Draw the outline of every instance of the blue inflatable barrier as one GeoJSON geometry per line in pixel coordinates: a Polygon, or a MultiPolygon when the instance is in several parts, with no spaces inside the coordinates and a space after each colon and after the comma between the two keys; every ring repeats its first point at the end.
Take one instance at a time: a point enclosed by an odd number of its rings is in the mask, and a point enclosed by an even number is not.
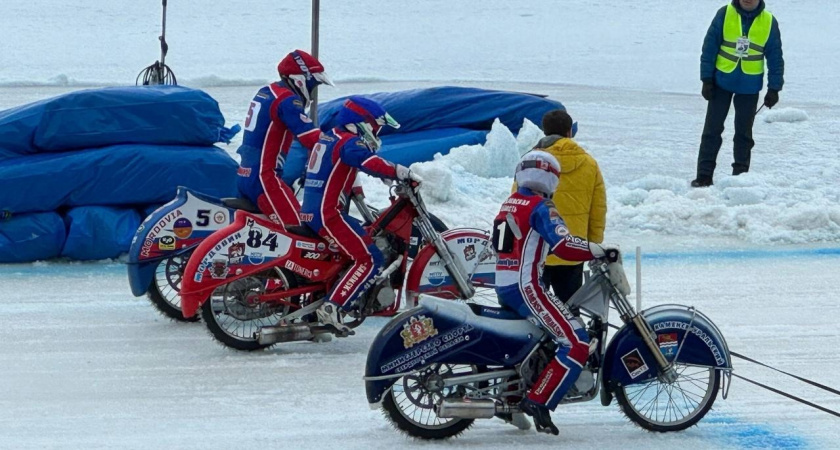
{"type": "Polygon", "coordinates": [[[49,259],[59,256],[65,241],[66,232],[64,223],[61,217],[55,212],[45,212],[47,213],[26,214],[12,217],[7,220],[0,221],[0,263],[15,263],[49,259]]]}
{"type": "Polygon", "coordinates": [[[0,211],[8,210],[16,214],[31,211],[51,211],[63,206],[106,205],[133,205],[168,202],[173,196],[178,186],[186,186],[217,197],[237,196],[236,179],[237,164],[226,152],[216,147],[189,147],[142,145],[122,145],[82,151],[34,155],[29,157],[0,161],[0,211]]]}
{"type": "Polygon", "coordinates": [[[134,235],[142,220],[139,214],[133,209],[96,206],[87,206],[69,209],[65,217],[65,222],[68,230],[66,240],[60,255],[77,260],[92,260],[110,258],[114,258],[129,250],[134,235]]]}
{"type": "Polygon", "coordinates": [[[46,152],[56,152],[121,144],[188,145],[211,145],[217,142],[229,142],[239,129],[237,125],[232,130],[224,127],[225,121],[216,101],[203,91],[177,86],[134,86],[95,89],[72,92],[61,96],[0,112],[0,159],[46,152]]]}
{"type": "MultiPolygon", "coordinates": [[[[540,124],[544,113],[554,109],[565,109],[561,103],[538,95],[514,92],[488,90],[475,88],[446,86],[431,88],[392,92],[377,93],[361,96],[378,101],[401,126],[397,131],[386,127],[382,131],[382,135],[408,133],[422,130],[450,128],[464,128],[476,130],[490,130],[493,121],[497,118],[508,128],[515,133],[519,131],[525,118],[536,124],[540,124]]],[[[321,128],[326,130],[335,126],[335,119],[341,105],[347,97],[343,97],[325,103],[318,108],[321,128]]]]}

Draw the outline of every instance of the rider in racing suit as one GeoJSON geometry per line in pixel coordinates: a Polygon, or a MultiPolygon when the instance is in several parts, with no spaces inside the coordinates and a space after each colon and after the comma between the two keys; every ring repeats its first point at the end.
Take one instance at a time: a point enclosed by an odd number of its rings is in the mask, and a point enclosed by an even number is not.
{"type": "Polygon", "coordinates": [[[320,131],[305,112],[313,92],[320,84],[332,85],[319,61],[302,50],[295,50],[282,59],[278,65],[278,70],[281,80],[270,84],[260,89],[251,101],[244,126],[245,131],[242,144],[237,152],[241,155],[238,185],[240,192],[259,207],[262,212],[275,222],[286,226],[299,225],[300,206],[291,188],[282,181],[283,168],[291,143],[295,137],[309,150],[318,142],[320,131]]]}
{"type": "Polygon", "coordinates": [[[405,167],[391,163],[375,154],[381,144],[377,135],[383,126],[398,128],[399,124],[376,102],[362,97],[349,97],[342,106],[336,118],[338,126],[322,136],[320,141],[313,149],[308,162],[301,221],[315,231],[332,245],[336,245],[342,253],[355,262],[332,289],[326,302],[317,310],[318,317],[324,323],[332,326],[343,335],[351,334],[350,329],[341,323],[341,312],[349,311],[357,298],[369,288],[375,277],[383,269],[384,257],[363,228],[344,211],[359,170],[373,176],[385,179],[412,180],[418,184],[422,179],[405,167]]]}
{"type": "Polygon", "coordinates": [[[546,290],[541,281],[541,273],[545,258],[549,252],[569,261],[588,261],[605,255],[605,250],[600,246],[569,234],[565,224],[551,200],[559,179],[560,165],[550,153],[535,150],[524,155],[517,167],[515,178],[519,188],[503,204],[494,222],[493,244],[498,253],[496,272],[496,290],[500,304],[516,312],[521,316],[538,320],[546,331],[551,334],[558,348],[555,358],[550,362],[520,405],[522,411],[533,417],[538,431],[558,435],[558,430],[551,420],[549,410],[554,410],[579,375],[589,355],[589,341],[585,329],[565,305],[546,290]]]}

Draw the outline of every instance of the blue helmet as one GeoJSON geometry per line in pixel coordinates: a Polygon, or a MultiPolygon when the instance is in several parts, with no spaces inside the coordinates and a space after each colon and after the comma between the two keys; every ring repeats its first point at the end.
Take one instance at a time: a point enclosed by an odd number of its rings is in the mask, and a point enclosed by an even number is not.
{"type": "Polygon", "coordinates": [[[378,135],[383,126],[388,126],[398,129],[400,126],[385,110],[380,104],[374,101],[363,97],[355,96],[347,97],[336,118],[338,125],[347,127],[351,131],[356,133],[368,146],[372,150],[376,151],[380,148],[381,142],[378,135]]]}

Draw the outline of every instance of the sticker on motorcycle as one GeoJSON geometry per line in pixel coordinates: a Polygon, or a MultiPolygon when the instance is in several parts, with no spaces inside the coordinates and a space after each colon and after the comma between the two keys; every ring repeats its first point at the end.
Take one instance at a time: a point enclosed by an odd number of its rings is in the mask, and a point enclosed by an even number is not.
{"type": "Polygon", "coordinates": [[[675,357],[678,347],[678,337],[677,333],[666,333],[664,334],[659,334],[657,337],[657,342],[661,352],[665,357],[670,358],[675,357]]]}
{"type": "Polygon", "coordinates": [[[433,319],[421,315],[417,317],[411,317],[408,323],[403,324],[403,329],[400,334],[403,338],[404,348],[408,349],[417,344],[429,338],[438,334],[438,330],[434,326],[433,319]]]}
{"type": "Polygon", "coordinates": [[[631,378],[631,379],[635,379],[644,373],[649,370],[638,349],[633,349],[633,350],[621,357],[621,361],[631,378]]]}
{"type": "Polygon", "coordinates": [[[159,250],[164,251],[171,250],[175,250],[176,246],[176,240],[174,236],[168,235],[164,235],[159,238],[158,245],[159,250]]]}
{"type": "Polygon", "coordinates": [[[476,252],[474,243],[470,245],[467,245],[464,249],[464,253],[465,259],[466,261],[470,261],[476,257],[476,252]]]}
{"type": "Polygon", "coordinates": [[[192,233],[193,229],[192,224],[189,219],[183,217],[176,220],[173,227],[173,231],[177,237],[181,239],[185,239],[189,237],[192,233]]]}
{"type": "Polygon", "coordinates": [[[213,279],[225,279],[229,272],[228,261],[223,259],[217,259],[213,261],[210,271],[210,274],[213,279]]]}

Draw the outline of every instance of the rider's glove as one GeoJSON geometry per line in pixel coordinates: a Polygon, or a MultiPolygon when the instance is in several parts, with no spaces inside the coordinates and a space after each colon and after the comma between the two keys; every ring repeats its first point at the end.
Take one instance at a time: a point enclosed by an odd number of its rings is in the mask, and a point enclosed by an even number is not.
{"type": "Polygon", "coordinates": [[[413,181],[415,185],[420,185],[423,181],[422,177],[418,174],[412,171],[407,167],[397,164],[396,167],[397,178],[402,181],[413,181]]]}
{"type": "Polygon", "coordinates": [[[618,246],[614,245],[602,245],[590,242],[589,245],[589,249],[595,258],[602,258],[606,259],[609,263],[617,262],[619,258],[620,252],[618,246]]]}

